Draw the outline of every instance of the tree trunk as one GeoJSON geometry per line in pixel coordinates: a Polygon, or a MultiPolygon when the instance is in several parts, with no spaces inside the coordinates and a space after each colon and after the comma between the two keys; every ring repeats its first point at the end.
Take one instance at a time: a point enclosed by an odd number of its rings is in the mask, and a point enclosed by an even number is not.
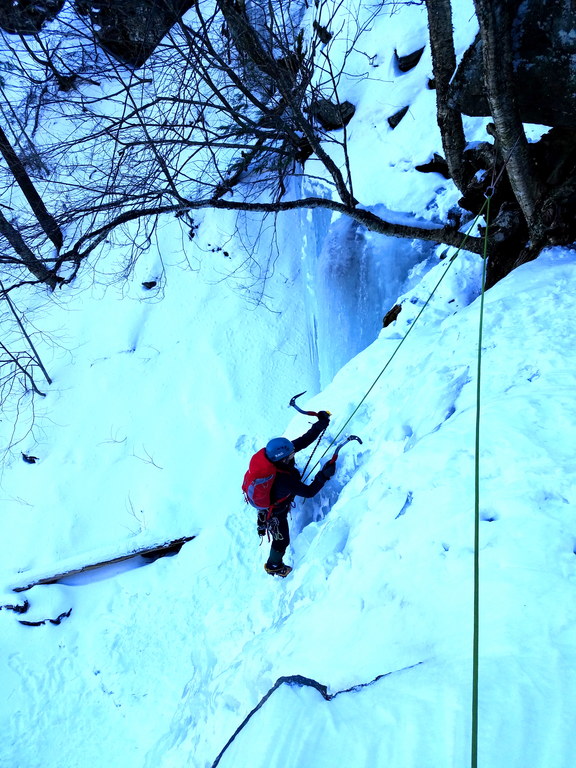
{"type": "Polygon", "coordinates": [[[503,161],[507,163],[507,171],[514,194],[529,227],[534,224],[537,211],[536,206],[543,193],[543,190],[528,150],[528,144],[516,102],[513,83],[512,20],[513,8],[519,4],[510,0],[473,0],[479,22],[483,53],[484,76],[487,96],[503,161]]]}
{"type": "Polygon", "coordinates": [[[60,280],[53,271],[47,268],[44,262],[36,258],[20,234],[8,220],[4,216],[0,210],[0,234],[6,238],[18,256],[20,263],[24,266],[41,282],[45,283],[54,289],[60,280]]]}
{"type": "Polygon", "coordinates": [[[43,230],[59,251],[63,243],[63,237],[60,228],[55,220],[48,212],[43,202],[20,159],[15,152],[4,131],[0,127],[0,150],[9,168],[20,187],[43,230]]]}
{"type": "Polygon", "coordinates": [[[449,100],[449,86],[457,66],[454,46],[451,7],[450,0],[426,0],[426,4],[436,93],[437,111],[437,119],[441,134],[443,149],[449,172],[460,192],[464,193],[466,185],[463,157],[466,143],[460,111],[451,106],[449,100]]]}

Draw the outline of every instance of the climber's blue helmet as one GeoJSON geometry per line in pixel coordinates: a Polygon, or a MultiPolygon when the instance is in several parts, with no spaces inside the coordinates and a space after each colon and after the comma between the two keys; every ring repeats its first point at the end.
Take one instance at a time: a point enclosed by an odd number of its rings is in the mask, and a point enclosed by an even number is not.
{"type": "Polygon", "coordinates": [[[292,442],[286,438],[282,437],[272,439],[268,442],[265,449],[265,453],[268,459],[273,462],[279,461],[288,457],[296,451],[292,442]]]}

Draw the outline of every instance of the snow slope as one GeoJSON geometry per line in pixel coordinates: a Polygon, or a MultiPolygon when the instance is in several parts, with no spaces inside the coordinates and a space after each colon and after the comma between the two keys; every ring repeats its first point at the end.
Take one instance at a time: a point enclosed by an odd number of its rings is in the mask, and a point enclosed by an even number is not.
{"type": "MultiPolygon", "coordinates": [[[[221,766],[283,768],[334,766],[461,766],[470,760],[475,421],[481,259],[462,251],[452,263],[433,251],[377,239],[352,240],[344,222],[296,213],[281,220],[264,294],[248,269],[230,217],[207,212],[193,244],[183,244],[174,223],[165,223],[156,247],[139,262],[130,280],[107,288],[82,276],[74,290],[28,300],[34,322],[60,339],[60,347],[41,346],[55,383],[37,406],[35,428],[17,448],[40,459],[31,466],[14,453],[2,473],[2,605],[30,603],[26,614],[0,610],[1,768],[169,768],[221,766]],[[272,436],[304,433],[310,420],[287,409],[290,397],[306,388],[303,404],[334,413],[327,440],[353,432],[364,440],[344,447],[334,480],[292,513],[291,577],[276,581],[263,572],[268,546],[258,547],[255,523],[238,490],[250,455],[272,436]],[[140,559],[14,594],[10,589],[56,569],[183,535],[196,535],[176,556],[150,562],[140,559]],[[395,323],[379,331],[379,320],[397,298],[403,309],[395,323]],[[349,294],[365,272],[380,277],[363,296],[349,294]],[[249,716],[281,677],[315,680],[319,686],[283,683],[249,716]],[[18,622],[56,618],[73,609],[60,623],[26,627],[18,622]],[[231,258],[209,250],[226,239],[231,258]],[[442,282],[416,324],[414,320],[442,276],[442,282]],[[160,278],[160,289],[145,291],[140,283],[160,278]]],[[[576,423],[573,329],[576,250],[554,249],[515,271],[486,294],[481,391],[480,509],[480,662],[479,765],[495,768],[567,768],[572,765],[576,633],[570,612],[576,575],[573,454],[570,437],[576,423]]],[[[424,41],[423,7],[405,6],[389,18],[378,17],[366,33],[365,48],[379,65],[377,77],[358,80],[351,65],[344,95],[358,103],[350,138],[362,202],[433,219],[455,202],[456,193],[444,179],[410,170],[440,147],[430,93],[423,90],[431,69],[427,51],[415,71],[400,76],[391,69],[392,50],[407,52],[424,41]],[[410,101],[420,118],[389,131],[382,120],[410,101]]],[[[458,6],[461,50],[472,33],[468,2],[458,6]]],[[[481,120],[468,125],[470,140],[482,136],[481,120]]],[[[260,259],[271,244],[262,237],[260,259]]]]}
{"type": "MultiPolygon", "coordinates": [[[[354,426],[366,439],[362,457],[346,461],[343,471],[346,482],[325,520],[305,527],[296,543],[297,572],[282,592],[291,609],[266,651],[282,661],[277,674],[300,674],[315,678],[334,692],[389,674],[373,686],[326,703],[313,690],[278,691],[224,755],[221,765],[250,766],[254,748],[255,764],[329,765],[338,760],[354,765],[465,764],[468,750],[471,671],[475,383],[474,359],[478,320],[478,301],[414,333],[378,391],[379,398],[359,414],[354,426]],[[302,759],[300,732],[309,760],[302,759]],[[286,705],[292,717],[279,716],[286,705]]],[[[572,455],[557,427],[574,421],[573,354],[566,349],[574,306],[566,288],[574,273],[575,253],[558,252],[523,267],[492,290],[487,298],[482,399],[481,501],[480,764],[495,766],[569,766],[574,716],[572,703],[574,623],[570,620],[571,588],[575,575],[572,455]]],[[[358,381],[371,381],[394,341],[383,335],[372,347],[345,367],[322,396],[360,394],[358,381]]],[[[432,310],[451,309],[444,298],[432,310]]]]}
{"type": "MultiPolygon", "coordinates": [[[[215,517],[178,555],[98,581],[93,575],[27,591],[33,618],[53,617],[72,607],[72,615],[58,626],[22,627],[13,614],[2,613],[4,641],[10,649],[3,677],[11,693],[4,705],[12,744],[3,743],[3,763],[26,766],[95,763],[103,749],[109,765],[210,765],[231,735],[279,677],[298,674],[315,679],[333,693],[383,677],[377,683],[326,702],[315,690],[286,686],[275,692],[222,757],[221,765],[328,765],[338,757],[352,764],[461,764],[467,757],[470,721],[472,560],[474,483],[475,355],[479,301],[453,309],[470,264],[460,271],[456,261],[427,317],[413,333],[350,426],[365,439],[360,450],[353,443],[342,453],[338,475],[317,500],[304,502],[294,520],[293,573],[287,581],[273,581],[260,569],[263,557],[242,503],[232,504],[223,529],[215,517]]],[[[569,766],[571,758],[574,626],[570,619],[571,588],[575,575],[572,450],[563,436],[575,419],[573,391],[576,368],[569,339],[575,301],[566,288],[575,273],[575,253],[555,250],[516,271],[487,294],[482,400],[480,745],[481,763],[499,766],[569,766]]],[[[310,405],[334,411],[333,432],[397,346],[399,327],[389,326],[367,350],[352,360],[310,405]]],[[[304,430],[306,418],[297,416],[286,433],[304,430]]],[[[421,285],[404,300],[424,298],[428,285],[421,285]]]]}

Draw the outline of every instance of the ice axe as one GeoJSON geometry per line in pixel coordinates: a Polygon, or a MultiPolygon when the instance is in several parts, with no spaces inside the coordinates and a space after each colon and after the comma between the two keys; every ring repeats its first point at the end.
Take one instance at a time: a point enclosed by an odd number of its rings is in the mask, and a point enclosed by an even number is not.
{"type": "MultiPolygon", "coordinates": [[[[290,399],[289,406],[295,408],[299,413],[320,418],[320,414],[318,412],[302,410],[296,403],[296,399],[307,393],[304,391],[295,395],[290,399]]],[[[302,475],[305,476],[307,469],[319,445],[323,435],[327,428],[327,422],[322,431],[318,437],[318,439],[310,455],[302,472],[302,475]]],[[[332,414],[328,411],[324,411],[329,416],[332,414]]]]}
{"type": "Polygon", "coordinates": [[[354,440],[362,444],[362,439],[355,435],[350,435],[342,442],[337,446],[335,451],[331,458],[328,460],[327,464],[335,464],[339,454],[340,450],[350,441],[354,440]]]}
{"type": "MultiPolygon", "coordinates": [[[[290,399],[289,406],[295,408],[299,413],[316,417],[318,417],[318,412],[311,411],[307,411],[302,409],[296,404],[296,400],[300,397],[306,393],[306,390],[300,393],[295,395],[290,399]]],[[[331,415],[329,411],[325,412],[331,415]]]]}

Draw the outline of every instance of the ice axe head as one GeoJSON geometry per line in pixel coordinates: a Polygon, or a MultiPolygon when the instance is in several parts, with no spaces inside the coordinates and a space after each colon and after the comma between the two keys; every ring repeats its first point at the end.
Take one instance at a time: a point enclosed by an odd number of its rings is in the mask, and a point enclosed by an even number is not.
{"type": "Polygon", "coordinates": [[[329,461],[333,463],[337,460],[339,452],[348,442],[353,440],[357,441],[362,444],[361,438],[355,435],[350,435],[341,443],[337,447],[332,457],[329,461]]]}
{"type": "Polygon", "coordinates": [[[290,399],[289,406],[294,408],[300,413],[306,415],[314,416],[318,417],[318,413],[313,411],[306,411],[300,408],[296,403],[296,399],[300,397],[306,393],[306,391],[304,391],[296,395],[295,395],[290,399]]]}

